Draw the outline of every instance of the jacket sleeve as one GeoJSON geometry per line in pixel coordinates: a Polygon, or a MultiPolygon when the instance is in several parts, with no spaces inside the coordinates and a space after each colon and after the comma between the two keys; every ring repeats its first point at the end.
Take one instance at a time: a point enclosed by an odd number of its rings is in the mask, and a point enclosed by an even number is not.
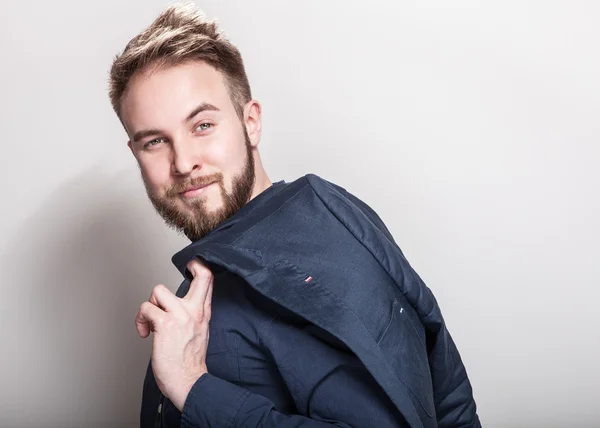
{"type": "Polygon", "coordinates": [[[226,428],[250,428],[254,427],[269,428],[320,428],[341,427],[350,428],[350,425],[340,421],[320,421],[297,415],[287,415],[276,411],[272,402],[261,396],[210,374],[204,374],[193,386],[187,398],[182,412],[181,423],[181,428],[199,428],[203,427],[226,428]]]}
{"type": "Polygon", "coordinates": [[[205,374],[195,383],[188,396],[183,409],[180,427],[187,428],[209,427],[214,428],[324,428],[332,427],[355,428],[410,428],[375,382],[368,374],[362,365],[333,361],[329,363],[313,365],[312,374],[305,371],[307,360],[300,349],[297,360],[287,362],[293,363],[294,369],[284,370],[282,375],[295,399],[300,414],[292,415],[282,413],[276,410],[274,404],[267,398],[210,374],[205,374]]]}

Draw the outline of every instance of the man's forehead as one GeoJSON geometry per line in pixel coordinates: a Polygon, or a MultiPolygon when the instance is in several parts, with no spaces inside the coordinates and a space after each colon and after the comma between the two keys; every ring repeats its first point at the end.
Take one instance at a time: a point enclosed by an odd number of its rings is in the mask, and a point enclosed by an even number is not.
{"type": "Polygon", "coordinates": [[[144,71],[132,78],[122,100],[122,115],[125,122],[132,122],[128,128],[132,125],[139,126],[147,126],[143,123],[150,119],[154,127],[156,120],[187,120],[192,111],[204,103],[212,108],[204,108],[203,111],[214,112],[225,111],[229,109],[230,100],[228,91],[221,73],[209,65],[201,62],[194,62],[144,71]]]}
{"type": "Polygon", "coordinates": [[[189,92],[200,92],[213,97],[225,95],[227,90],[223,74],[211,66],[203,62],[195,61],[189,61],[185,63],[169,66],[156,67],[145,69],[135,74],[131,79],[124,94],[124,98],[152,97],[161,96],[178,95],[182,97],[196,95],[189,92]]]}

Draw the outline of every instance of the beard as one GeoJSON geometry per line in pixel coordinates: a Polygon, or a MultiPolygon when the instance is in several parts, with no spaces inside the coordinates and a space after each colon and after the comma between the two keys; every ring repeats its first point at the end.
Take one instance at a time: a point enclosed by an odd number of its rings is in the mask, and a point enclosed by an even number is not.
{"type": "Polygon", "coordinates": [[[168,226],[182,233],[193,242],[202,238],[217,227],[221,223],[234,215],[250,200],[255,182],[255,165],[251,145],[248,136],[244,129],[246,149],[246,159],[241,172],[232,178],[232,190],[229,194],[225,188],[223,173],[217,173],[188,180],[174,185],[167,189],[164,196],[153,194],[144,179],[144,184],[149,198],[156,211],[165,221],[168,226]],[[219,186],[222,203],[221,207],[212,212],[207,209],[207,202],[204,197],[183,202],[190,208],[182,210],[179,206],[181,200],[180,193],[191,187],[203,186],[212,183],[219,186]]]}

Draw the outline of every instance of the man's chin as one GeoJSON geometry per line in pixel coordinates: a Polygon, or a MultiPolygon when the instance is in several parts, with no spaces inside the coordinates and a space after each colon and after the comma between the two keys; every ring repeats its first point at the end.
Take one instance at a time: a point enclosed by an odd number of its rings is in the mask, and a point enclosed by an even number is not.
{"type": "Polygon", "coordinates": [[[187,203],[185,202],[178,204],[178,211],[180,216],[183,216],[192,221],[204,223],[216,221],[220,217],[223,215],[223,205],[211,204],[204,199],[203,201],[196,201],[196,203],[187,203]]]}
{"type": "Polygon", "coordinates": [[[219,207],[218,205],[209,203],[204,197],[202,200],[198,199],[193,200],[189,201],[181,201],[177,204],[179,213],[184,216],[199,218],[197,217],[207,218],[211,218],[217,216],[219,212],[223,210],[222,203],[219,207]]]}

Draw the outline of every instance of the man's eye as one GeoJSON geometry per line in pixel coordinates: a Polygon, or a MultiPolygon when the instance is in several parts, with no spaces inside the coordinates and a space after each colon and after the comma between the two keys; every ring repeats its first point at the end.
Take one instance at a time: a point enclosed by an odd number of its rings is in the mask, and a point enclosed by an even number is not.
{"type": "Polygon", "coordinates": [[[150,146],[154,146],[164,141],[164,138],[157,138],[152,140],[151,140],[144,144],[144,148],[146,148],[150,146]]]}
{"type": "Polygon", "coordinates": [[[200,131],[209,129],[212,125],[213,124],[207,123],[203,123],[199,125],[198,125],[196,129],[196,130],[200,130],[200,131]]]}

